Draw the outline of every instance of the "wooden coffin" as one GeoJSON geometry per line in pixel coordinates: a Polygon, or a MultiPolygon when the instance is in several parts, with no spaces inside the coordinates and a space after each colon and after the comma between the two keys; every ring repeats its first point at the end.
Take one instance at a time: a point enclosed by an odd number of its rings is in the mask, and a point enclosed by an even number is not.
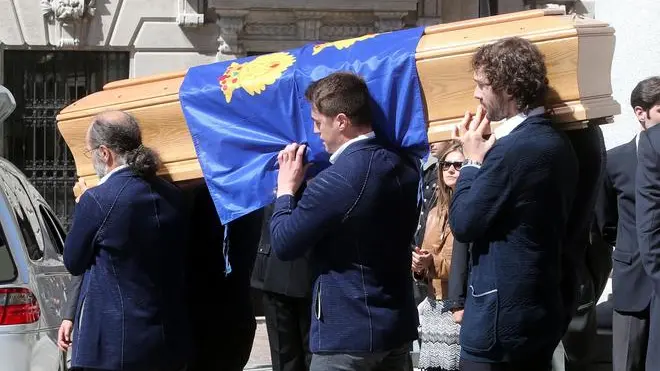
{"type": "MultiPolygon", "coordinates": [[[[620,112],[620,107],[612,97],[610,74],[614,48],[614,30],[604,22],[565,15],[555,10],[532,10],[503,15],[427,27],[418,45],[416,53],[418,71],[426,107],[430,141],[448,140],[452,125],[459,121],[466,109],[474,110],[477,103],[473,97],[474,85],[470,68],[470,58],[480,45],[505,37],[516,36],[527,38],[536,44],[545,55],[552,92],[549,103],[556,123],[566,129],[584,127],[586,120],[613,116],[620,112]]],[[[57,117],[59,129],[74,157],[78,173],[90,186],[98,182],[90,160],[83,155],[86,131],[94,115],[107,109],[121,109],[131,113],[141,122],[144,143],[160,152],[164,165],[161,173],[175,182],[203,177],[179,102],[178,92],[186,71],[124,80],[107,84],[102,91],[90,95],[63,109],[57,117]]]]}

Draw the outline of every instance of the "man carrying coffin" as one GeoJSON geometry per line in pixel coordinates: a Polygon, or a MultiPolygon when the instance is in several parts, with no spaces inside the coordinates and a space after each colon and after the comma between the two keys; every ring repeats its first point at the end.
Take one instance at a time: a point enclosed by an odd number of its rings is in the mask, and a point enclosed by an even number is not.
{"type": "Polygon", "coordinates": [[[339,370],[407,370],[411,368],[409,350],[410,342],[417,338],[417,314],[412,293],[410,244],[417,224],[419,183],[421,176],[419,162],[387,144],[373,133],[369,91],[364,81],[356,75],[348,73],[335,73],[311,84],[305,94],[311,104],[314,127],[330,155],[331,166],[319,173],[308,185],[298,202],[294,196],[304,180],[306,167],[304,160],[306,145],[290,144],[278,154],[279,171],[277,197],[271,222],[271,242],[273,251],[283,260],[291,260],[303,256],[308,249],[312,249],[312,262],[317,274],[313,289],[310,347],[313,354],[310,369],[314,371],[339,370]]]}

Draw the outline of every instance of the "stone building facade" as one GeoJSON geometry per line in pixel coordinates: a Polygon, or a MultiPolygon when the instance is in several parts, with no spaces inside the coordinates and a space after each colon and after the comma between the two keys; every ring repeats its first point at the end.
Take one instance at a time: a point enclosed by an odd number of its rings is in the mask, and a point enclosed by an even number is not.
{"type": "MultiPolygon", "coordinates": [[[[450,22],[544,6],[565,6],[568,11],[597,17],[613,24],[619,36],[613,71],[615,96],[627,113],[627,95],[635,82],[649,74],[657,58],[653,48],[634,48],[634,43],[626,44],[628,38],[649,43],[656,32],[637,32],[634,28],[641,23],[651,29],[660,27],[652,18],[653,11],[640,12],[644,7],[657,9],[659,2],[652,0],[634,0],[641,4],[621,9],[616,0],[553,0],[264,0],[0,0],[0,82],[16,95],[18,107],[13,115],[0,126],[0,153],[21,168],[47,199],[66,224],[72,211],[71,187],[75,179],[75,166],[56,128],[55,117],[61,108],[89,93],[100,90],[105,83],[122,78],[137,77],[183,70],[194,65],[294,48],[310,42],[334,40],[422,25],[450,22]]],[[[633,135],[635,124],[617,118],[617,123],[605,131],[609,146],[633,135]]]]}

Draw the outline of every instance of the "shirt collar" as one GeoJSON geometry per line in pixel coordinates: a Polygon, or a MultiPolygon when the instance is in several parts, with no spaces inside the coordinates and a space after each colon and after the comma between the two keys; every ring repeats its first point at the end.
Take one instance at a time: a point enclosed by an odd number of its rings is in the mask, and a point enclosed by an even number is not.
{"type": "Polygon", "coordinates": [[[640,133],[637,133],[635,138],[636,148],[638,150],[639,143],[640,137],[640,133]]]}
{"type": "Polygon", "coordinates": [[[112,175],[121,170],[128,167],[127,165],[120,165],[115,168],[102,177],[98,184],[99,185],[100,185],[107,181],[112,175]]]}
{"type": "Polygon", "coordinates": [[[522,112],[502,122],[494,131],[496,139],[499,139],[508,135],[509,134],[524,121],[529,117],[541,115],[545,113],[545,107],[536,107],[528,112],[527,114],[522,113],[522,112]]]}
{"type": "Polygon", "coordinates": [[[354,138],[349,140],[342,145],[331,155],[329,160],[331,164],[334,164],[343,151],[351,144],[359,141],[368,139],[373,138],[375,137],[375,133],[372,131],[365,134],[360,135],[354,138]]]}

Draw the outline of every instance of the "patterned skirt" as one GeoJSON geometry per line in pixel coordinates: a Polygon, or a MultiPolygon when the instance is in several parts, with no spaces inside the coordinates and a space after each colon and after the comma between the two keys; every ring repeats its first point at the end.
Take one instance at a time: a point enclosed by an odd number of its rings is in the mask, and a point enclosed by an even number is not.
{"type": "Polygon", "coordinates": [[[459,369],[460,351],[459,339],[460,325],[454,322],[452,314],[449,310],[443,313],[444,301],[432,298],[428,298],[418,305],[420,324],[420,336],[421,342],[418,367],[425,370],[434,370],[451,371],[459,369]]]}

